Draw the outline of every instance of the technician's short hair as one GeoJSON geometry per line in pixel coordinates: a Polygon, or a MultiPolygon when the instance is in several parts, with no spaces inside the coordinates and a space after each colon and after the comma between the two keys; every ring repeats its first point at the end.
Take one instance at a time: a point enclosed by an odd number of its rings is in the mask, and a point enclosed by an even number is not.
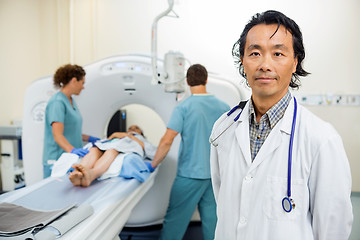
{"type": "Polygon", "coordinates": [[[292,34],[293,42],[294,56],[298,61],[295,74],[294,72],[289,86],[295,89],[299,88],[300,84],[300,80],[299,76],[307,76],[309,73],[303,69],[302,64],[305,57],[305,51],[303,43],[303,39],[301,31],[297,23],[282,13],[274,10],[270,10],[265,12],[255,14],[245,27],[238,40],[233,46],[232,50],[232,54],[235,59],[235,63],[239,69],[239,73],[246,79],[246,75],[244,72],[244,68],[241,59],[244,55],[244,53],[247,35],[251,28],[255,27],[256,25],[263,24],[269,25],[273,24],[277,24],[277,28],[273,35],[277,32],[280,26],[281,25],[292,34]]]}
{"type": "Polygon", "coordinates": [[[205,85],[208,77],[208,73],[205,67],[200,64],[193,64],[195,65],[190,66],[187,72],[186,76],[188,85],[190,86],[205,85]]]}

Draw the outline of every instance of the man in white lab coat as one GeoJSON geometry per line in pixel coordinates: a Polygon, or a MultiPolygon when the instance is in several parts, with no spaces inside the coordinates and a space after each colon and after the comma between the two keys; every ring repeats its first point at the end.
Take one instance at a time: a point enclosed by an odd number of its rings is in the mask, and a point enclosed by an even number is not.
{"type": "Polygon", "coordinates": [[[299,88],[299,77],[309,74],[301,67],[305,56],[301,31],[295,22],[280,12],[269,11],[255,15],[245,27],[243,32],[233,48],[233,56],[238,58],[239,71],[246,79],[252,90],[252,96],[243,108],[239,107],[230,114],[225,114],[215,123],[210,139],[211,145],[211,175],[216,202],[218,220],[214,239],[242,239],[251,240],[268,239],[279,240],[286,239],[310,240],[314,239],[337,240],[348,239],[353,221],[352,207],[350,198],[351,190],[351,175],[348,161],[341,138],[332,126],[317,117],[302,106],[297,105],[288,88],[299,88]],[[289,147],[292,133],[293,135],[293,147],[289,147]],[[288,154],[291,148],[292,154],[288,154]],[[296,115],[293,129],[293,122],[296,115]]]}

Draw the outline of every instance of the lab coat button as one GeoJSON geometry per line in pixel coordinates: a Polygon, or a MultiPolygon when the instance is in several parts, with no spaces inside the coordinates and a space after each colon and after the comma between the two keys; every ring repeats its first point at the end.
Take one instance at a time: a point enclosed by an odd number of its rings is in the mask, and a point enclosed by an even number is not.
{"type": "Polygon", "coordinates": [[[245,178],[246,181],[248,181],[252,179],[252,176],[251,175],[247,175],[245,178]]]}
{"type": "Polygon", "coordinates": [[[240,217],[240,222],[241,224],[245,224],[247,221],[248,220],[244,217],[240,217]]]}

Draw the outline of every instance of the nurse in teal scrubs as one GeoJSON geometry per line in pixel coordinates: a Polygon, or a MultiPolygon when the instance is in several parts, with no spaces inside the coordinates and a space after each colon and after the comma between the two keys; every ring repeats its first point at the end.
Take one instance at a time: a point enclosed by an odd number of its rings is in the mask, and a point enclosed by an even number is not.
{"type": "Polygon", "coordinates": [[[82,118],[76,103],[72,96],[73,95],[79,95],[84,88],[85,78],[86,72],[81,66],[69,64],[59,67],[54,76],[54,85],[61,90],[51,97],[47,104],[45,115],[45,126],[44,149],[43,155],[44,177],[45,178],[50,176],[53,163],[60,157],[62,153],[67,152],[76,154],[82,157],[87,153],[87,150],[83,149],[83,141],[94,142],[100,139],[88,135],[82,134],[82,118]]]}

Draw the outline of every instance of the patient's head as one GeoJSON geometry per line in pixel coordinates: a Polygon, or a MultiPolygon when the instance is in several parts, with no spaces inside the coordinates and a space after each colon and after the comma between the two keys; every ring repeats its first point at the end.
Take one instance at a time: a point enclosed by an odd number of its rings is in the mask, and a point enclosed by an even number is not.
{"type": "Polygon", "coordinates": [[[135,125],[132,125],[128,128],[127,132],[135,132],[142,135],[143,136],[144,136],[143,132],[139,126],[135,125]]]}

